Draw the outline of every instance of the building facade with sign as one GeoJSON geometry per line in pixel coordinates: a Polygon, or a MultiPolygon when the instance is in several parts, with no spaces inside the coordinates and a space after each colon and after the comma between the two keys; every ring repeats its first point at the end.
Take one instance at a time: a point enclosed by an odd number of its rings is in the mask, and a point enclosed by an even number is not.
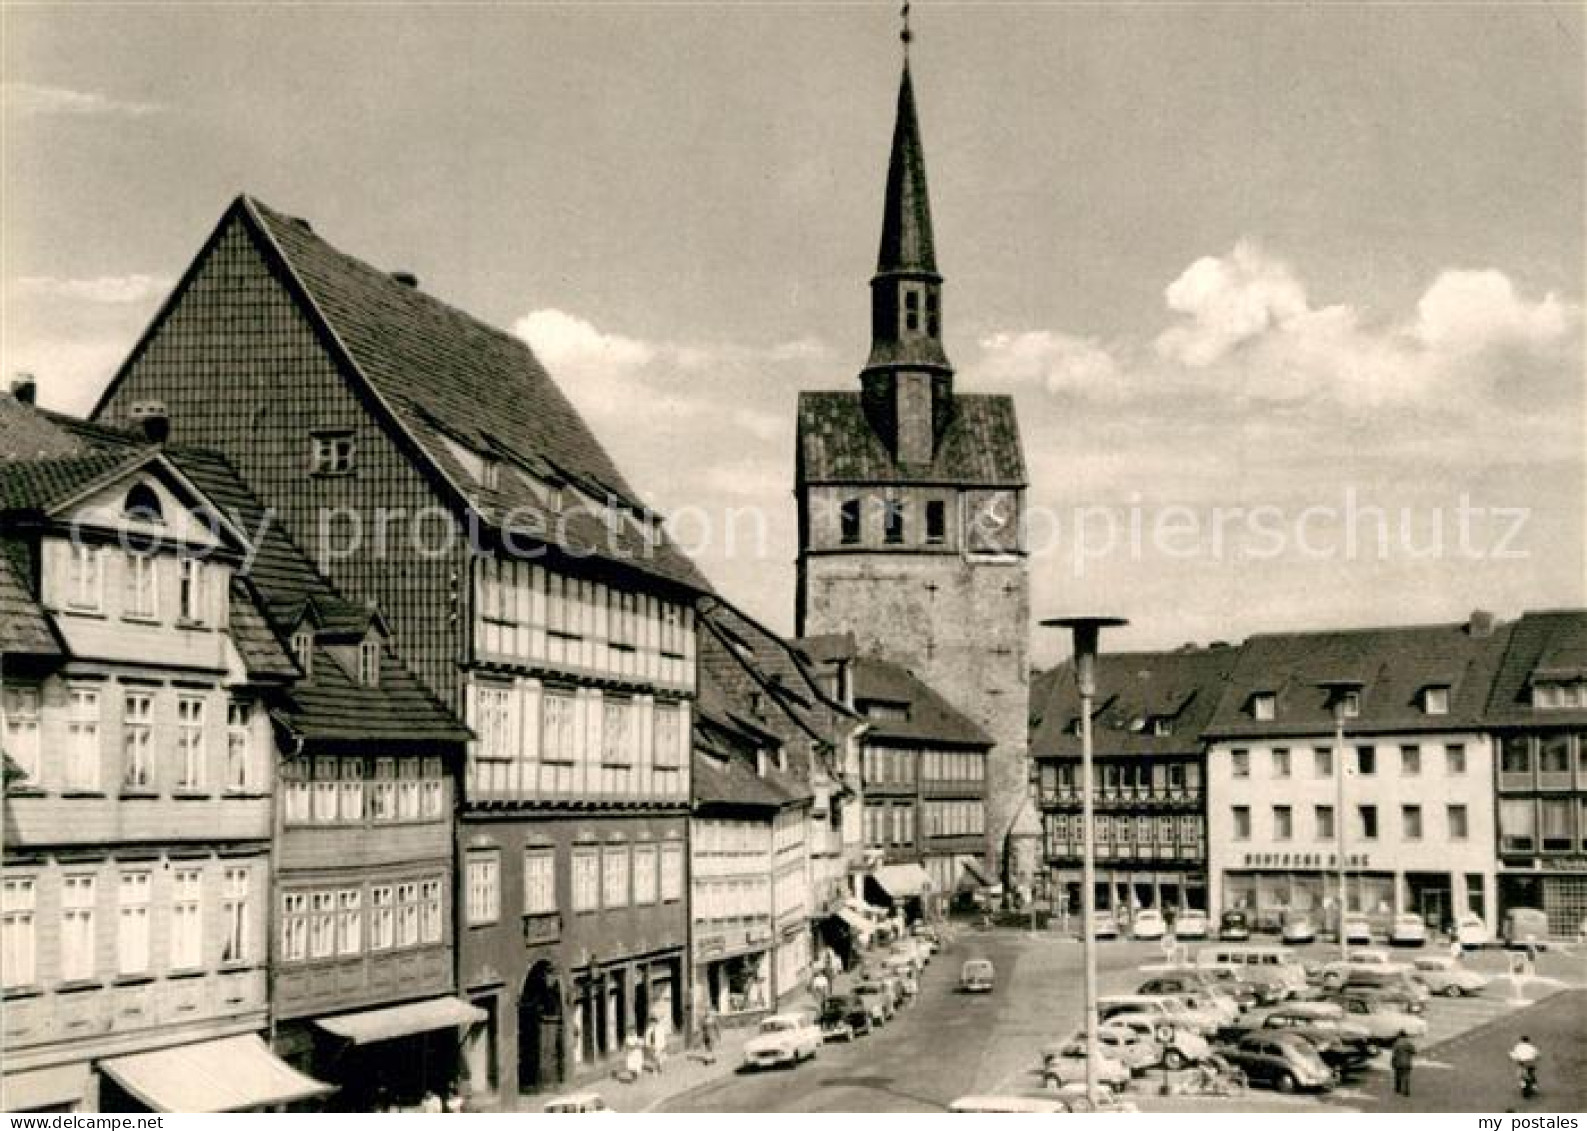
{"type": "Polygon", "coordinates": [[[800,636],[852,634],[860,651],[904,666],[994,740],[985,761],[981,854],[986,867],[1002,873],[1008,832],[1028,792],[1027,744],[1029,592],[1023,513],[1026,474],[1012,397],[958,392],[943,346],[943,279],[937,268],[924,160],[911,75],[906,65],[900,87],[886,186],[877,271],[871,282],[871,349],[856,391],[800,394],[795,492],[798,510],[796,626],[800,636]]]}
{"type": "Polygon", "coordinates": [[[682,1025],[687,971],[686,849],[694,663],[693,599],[709,586],[631,489],[581,417],[524,343],[425,293],[411,273],[381,271],[330,246],[309,224],[242,196],[228,210],[101,399],[95,415],[114,423],[127,418],[134,402],[157,397],[172,408],[173,438],[221,449],[293,539],[350,601],[374,600],[415,675],[475,733],[463,774],[458,828],[458,991],[484,1015],[463,1086],[475,1106],[488,1107],[602,1072],[630,1033],[682,1025]]]}
{"type": "Polygon", "coordinates": [[[1498,909],[1501,915],[1512,908],[1536,908],[1546,913],[1550,935],[1560,938],[1578,937],[1587,921],[1587,610],[1526,613],[1515,623],[1488,705],[1487,720],[1497,747],[1495,777],[1498,873],[1498,909]]]}
{"type": "Polygon", "coordinates": [[[1493,746],[1484,721],[1489,689],[1509,631],[1480,612],[1464,624],[1254,636],[1242,647],[1218,707],[1205,732],[1210,903],[1214,912],[1239,908],[1253,915],[1259,928],[1277,930],[1288,915],[1305,915],[1319,931],[1333,928],[1338,912],[1337,822],[1343,821],[1347,912],[1364,914],[1378,933],[1386,933],[1395,914],[1415,912],[1438,931],[1469,910],[1495,926],[1493,746]],[[1335,747],[1332,709],[1321,680],[1358,679],[1363,689],[1346,699],[1343,765],[1335,747]]]}
{"type": "Polygon", "coordinates": [[[83,428],[7,398],[0,408],[0,513],[0,640],[5,666],[0,712],[5,758],[5,850],[0,935],[5,1054],[0,1104],[7,1111],[220,1111],[273,1107],[320,1096],[330,1090],[274,1058],[262,1039],[268,1020],[270,853],[274,747],[269,715],[299,672],[267,628],[259,595],[240,577],[253,549],[248,537],[169,453],[128,436],[83,428]]]}
{"type": "MultiPolygon", "coordinates": [[[[1202,733],[1217,707],[1239,651],[1220,645],[1149,653],[1103,653],[1098,660],[1093,719],[1096,883],[1095,906],[1126,918],[1137,908],[1158,908],[1168,917],[1183,909],[1208,909],[1205,755],[1202,733]]],[[[1033,704],[1031,744],[1042,820],[1042,843],[1049,890],[1070,913],[1079,913],[1083,840],[1078,690],[1071,665],[1065,663],[1037,683],[1043,700],[1033,704]]]]}

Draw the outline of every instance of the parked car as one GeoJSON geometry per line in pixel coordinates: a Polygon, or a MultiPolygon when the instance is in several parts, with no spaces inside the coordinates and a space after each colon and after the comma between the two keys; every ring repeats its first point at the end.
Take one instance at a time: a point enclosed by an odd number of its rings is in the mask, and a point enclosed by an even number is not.
{"type": "Polygon", "coordinates": [[[590,1092],[581,1092],[558,1096],[546,1101],[540,1109],[545,1113],[590,1113],[605,1112],[610,1110],[600,1093],[590,1092]]]}
{"type": "Polygon", "coordinates": [[[1057,1094],[1068,1106],[1070,1111],[1077,1114],[1136,1114],[1140,1110],[1133,1102],[1118,1095],[1112,1088],[1099,1083],[1088,1097],[1085,1081],[1077,1081],[1060,1087],[1057,1094]]]}
{"type": "Polygon", "coordinates": [[[1409,968],[1386,950],[1375,948],[1361,948],[1350,951],[1345,959],[1328,962],[1322,967],[1320,981],[1325,988],[1332,990],[1343,986],[1352,973],[1365,970],[1378,972],[1404,970],[1409,968]]]}
{"type": "Polygon", "coordinates": [[[1241,1070],[1252,1085],[1271,1086],[1283,1092],[1291,1092],[1300,1088],[1324,1090],[1332,1087],[1336,1076],[1312,1046],[1301,1037],[1283,1033],[1256,1032],[1247,1034],[1219,1049],[1220,1054],[1241,1070]]]}
{"type": "Polygon", "coordinates": [[[823,1002],[819,1022],[825,1041],[852,1040],[859,1036],[868,1035],[873,1027],[870,1012],[858,998],[848,995],[833,995],[823,1002]]]}
{"type": "Polygon", "coordinates": [[[1408,1012],[1419,1013],[1430,994],[1425,985],[1413,977],[1408,967],[1389,967],[1380,969],[1354,968],[1348,971],[1341,991],[1345,993],[1362,993],[1404,1000],[1408,1012]]]}
{"type": "Polygon", "coordinates": [[[878,982],[866,980],[856,983],[852,991],[871,1016],[873,1026],[882,1026],[894,1016],[896,1009],[891,993],[886,986],[878,982]]]}
{"type": "Polygon", "coordinates": [[[1316,929],[1309,914],[1291,913],[1285,916],[1282,927],[1282,942],[1292,945],[1303,945],[1313,943],[1316,938],[1316,929]]]}
{"type": "Polygon", "coordinates": [[[1249,916],[1243,911],[1226,911],[1221,914],[1218,936],[1221,941],[1244,941],[1249,939],[1251,934],[1249,916]]]}
{"type": "Polygon", "coordinates": [[[762,1020],[757,1030],[757,1034],[746,1042],[743,1052],[744,1065],[754,1068],[762,1068],[793,1065],[816,1056],[823,1042],[822,1030],[808,1015],[801,1013],[774,1014],[762,1020]]]}
{"type": "Polygon", "coordinates": [[[1281,995],[1272,988],[1246,980],[1238,969],[1232,966],[1185,966],[1179,968],[1193,973],[1209,988],[1230,995],[1244,1009],[1260,1004],[1269,1004],[1280,999],[1281,995]]]}
{"type": "Polygon", "coordinates": [[[1209,918],[1205,911],[1190,909],[1179,913],[1175,923],[1175,937],[1181,940],[1203,940],[1207,938],[1210,930],[1209,918]]]}
{"type": "Polygon", "coordinates": [[[995,969],[992,961],[982,958],[974,958],[963,962],[960,974],[960,991],[972,993],[992,992],[995,985],[995,969]]]}
{"type": "Polygon", "coordinates": [[[1455,931],[1456,939],[1464,949],[1478,949],[1489,944],[1490,936],[1486,923],[1481,917],[1473,913],[1468,912],[1460,915],[1456,918],[1455,931]]]}
{"type": "Polygon", "coordinates": [[[920,920],[911,927],[911,935],[922,942],[927,948],[929,953],[934,953],[941,948],[941,936],[935,927],[920,920]]]}
{"type": "MultiPolygon", "coordinates": [[[[1083,1083],[1087,1080],[1088,1044],[1083,1033],[1042,1049],[1042,1071],[1044,1085],[1055,1091],[1066,1084],[1078,1081],[1083,1083]]],[[[1097,1082],[1120,1088],[1127,1086],[1132,1074],[1128,1066],[1122,1061],[1111,1056],[1105,1047],[1099,1047],[1099,1054],[1096,1059],[1095,1074],[1097,1082]]]]}
{"type": "Polygon", "coordinates": [[[1344,940],[1348,945],[1370,945],[1374,942],[1370,921],[1363,915],[1346,915],[1343,926],[1344,940]]]}
{"type": "Polygon", "coordinates": [[[1139,1031],[1129,1026],[1111,1023],[1099,1026],[1098,1039],[1105,1053],[1125,1064],[1134,1074],[1139,1074],[1160,1064],[1163,1059],[1163,1048],[1153,1036],[1139,1031]]]}
{"type": "Polygon", "coordinates": [[[1512,908],[1506,912],[1503,924],[1503,940],[1506,948],[1517,949],[1530,945],[1542,947],[1550,935],[1546,913],[1538,909],[1526,908],[1512,908]]]}
{"type": "MultiPolygon", "coordinates": [[[[1206,1007],[1216,1010],[1228,1022],[1238,1016],[1243,1007],[1239,1000],[1219,987],[1203,981],[1191,974],[1165,974],[1149,979],[1140,985],[1136,992],[1143,995],[1174,995],[1182,998],[1193,997],[1200,998],[1200,1002],[1186,1001],[1195,1008],[1206,1007]]],[[[1253,994],[1251,1004],[1256,1002],[1253,994]]]]}
{"type": "Polygon", "coordinates": [[[1136,914],[1131,927],[1132,937],[1137,940],[1148,941],[1160,940],[1167,932],[1166,922],[1160,912],[1153,908],[1146,908],[1136,914]]]}
{"type": "Polygon", "coordinates": [[[1106,996],[1098,1000],[1098,1017],[1104,1021],[1124,1013],[1145,1013],[1156,1016],[1164,1023],[1188,1028],[1201,1033],[1213,1033],[1223,1024],[1220,1016],[1213,1012],[1192,1009],[1175,996],[1152,996],[1135,994],[1106,996]]]}
{"type": "Polygon", "coordinates": [[[1109,911],[1097,911],[1093,916],[1092,934],[1094,939],[1117,939],[1119,935],[1119,927],[1114,915],[1109,911]]]}
{"type": "Polygon", "coordinates": [[[1122,1028],[1132,1031],[1143,1041],[1150,1041],[1157,1047],[1158,1057],[1152,1064],[1152,1068],[1160,1065],[1175,1071],[1189,1063],[1198,1063],[1211,1055],[1211,1045],[1201,1033],[1182,1025],[1175,1025],[1160,1014],[1141,1012],[1120,1012],[1112,1015],[1101,1025],[1100,1029],[1122,1028]]]}
{"type": "Polygon", "coordinates": [[[1447,956],[1429,956],[1416,959],[1411,970],[1411,977],[1425,986],[1430,994],[1437,994],[1452,998],[1479,994],[1490,984],[1487,977],[1466,967],[1454,958],[1447,956]]]}
{"type": "MultiPolygon", "coordinates": [[[[1335,1018],[1319,1016],[1303,1008],[1282,1006],[1266,1012],[1255,1029],[1291,1032],[1303,1037],[1315,1047],[1325,1062],[1341,1074],[1353,1071],[1372,1059],[1377,1050],[1367,1030],[1335,1018]]],[[[1302,1006],[1310,1003],[1296,1003],[1302,1006]]]]}
{"type": "Polygon", "coordinates": [[[1406,1011],[1401,1004],[1380,996],[1351,993],[1337,999],[1347,1021],[1364,1029],[1375,1043],[1382,1045],[1389,1044],[1402,1035],[1418,1038],[1427,1034],[1427,1022],[1422,1018],[1406,1011]]]}
{"type": "Polygon", "coordinates": [[[1389,944],[1396,946],[1424,946],[1427,941],[1427,927],[1421,916],[1410,913],[1405,913],[1394,916],[1389,934],[1389,944]]]}
{"type": "Polygon", "coordinates": [[[908,956],[893,956],[886,960],[883,967],[885,975],[896,980],[904,1000],[914,999],[918,992],[918,983],[914,963],[908,956]]]}

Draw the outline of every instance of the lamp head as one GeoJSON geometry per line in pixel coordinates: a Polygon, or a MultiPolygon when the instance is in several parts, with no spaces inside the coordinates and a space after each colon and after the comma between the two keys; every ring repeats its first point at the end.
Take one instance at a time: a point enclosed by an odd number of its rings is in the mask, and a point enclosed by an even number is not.
{"type": "Polygon", "coordinates": [[[1077,681],[1082,695],[1090,696],[1095,694],[1095,665],[1101,628],[1118,627],[1128,624],[1127,619],[1108,616],[1081,616],[1052,618],[1039,622],[1045,627],[1058,627],[1071,629],[1077,681]]]}

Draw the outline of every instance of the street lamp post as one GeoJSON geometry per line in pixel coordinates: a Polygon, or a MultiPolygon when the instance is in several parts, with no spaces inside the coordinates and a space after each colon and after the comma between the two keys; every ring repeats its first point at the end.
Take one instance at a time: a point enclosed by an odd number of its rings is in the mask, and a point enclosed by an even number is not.
{"type": "Polygon", "coordinates": [[[1317,686],[1328,694],[1334,722],[1334,766],[1336,783],[1335,800],[1335,835],[1337,878],[1337,898],[1336,927],[1341,961],[1348,960],[1348,944],[1345,929],[1346,899],[1345,812],[1345,759],[1344,730],[1347,704],[1353,696],[1358,696],[1364,685],[1361,680],[1342,678],[1317,681],[1317,686]]]}
{"type": "Polygon", "coordinates": [[[1080,700],[1082,826],[1083,832],[1081,923],[1083,945],[1086,1046],[1086,1096],[1094,1102],[1097,1092],[1097,1067],[1099,1054],[1096,956],[1094,933],[1094,859],[1092,702],[1096,692],[1096,662],[1100,629],[1127,625],[1126,619],[1112,617],[1070,617],[1045,620],[1043,626],[1071,629],[1076,677],[1080,700]]]}

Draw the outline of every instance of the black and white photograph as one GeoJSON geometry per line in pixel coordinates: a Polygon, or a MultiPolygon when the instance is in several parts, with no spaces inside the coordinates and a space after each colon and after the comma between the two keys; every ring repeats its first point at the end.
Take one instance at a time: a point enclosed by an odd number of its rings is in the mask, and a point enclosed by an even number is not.
{"type": "Polygon", "coordinates": [[[676,1123],[694,1113],[1109,1114],[1163,1127],[1175,1118],[1392,1116],[1471,1131],[1579,1128],[1587,1098],[1587,6],[1579,0],[745,0],[0,1],[0,1106],[9,1128],[159,1128],[180,1117],[607,1113],[676,1123]]]}

